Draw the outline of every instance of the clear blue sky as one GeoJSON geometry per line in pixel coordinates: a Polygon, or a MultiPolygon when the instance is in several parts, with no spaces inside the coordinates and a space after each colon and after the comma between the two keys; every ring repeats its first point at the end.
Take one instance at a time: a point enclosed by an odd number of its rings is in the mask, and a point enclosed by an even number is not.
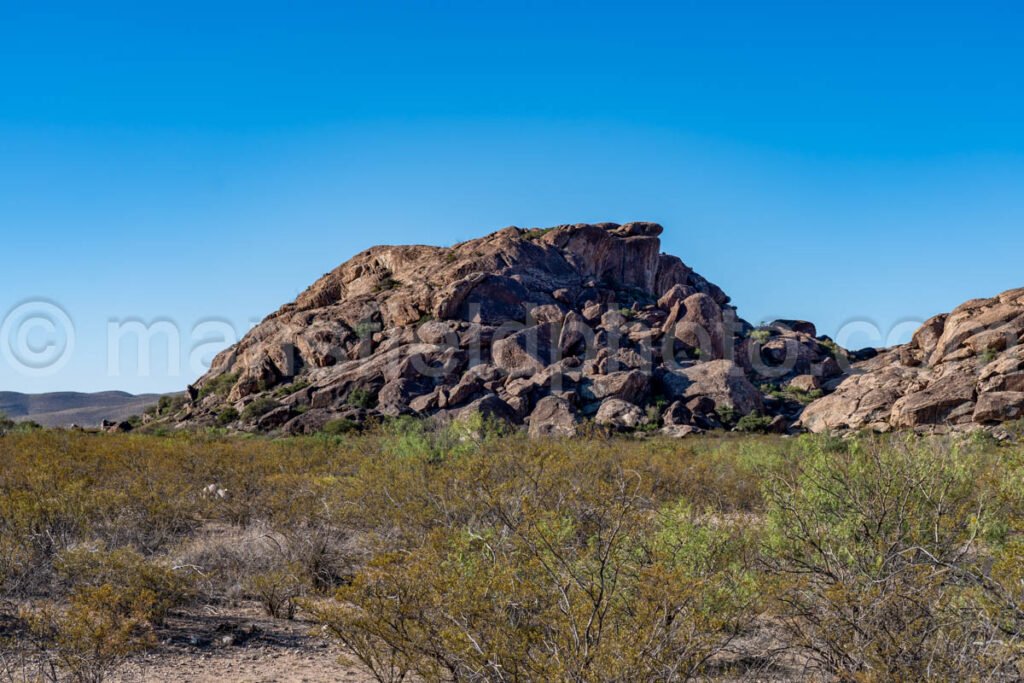
{"type": "MultiPolygon", "coordinates": [[[[478,2],[239,3],[1,3],[0,11],[0,317],[26,301],[58,303],[75,325],[75,347],[58,371],[32,377],[0,357],[0,390],[178,390],[196,374],[188,359],[193,325],[215,317],[243,330],[350,256],[375,243],[451,243],[508,225],[543,226],[569,222],[651,220],[665,224],[664,247],[722,286],[751,322],[778,317],[806,317],[833,335],[852,319],[870,320],[885,334],[904,319],[921,319],[965,300],[1024,285],[1024,4],[1009,2],[492,3],[478,2]],[[116,376],[107,370],[108,321],[171,320],[183,330],[181,373],[167,373],[165,357],[141,377],[129,357],[116,376]]],[[[38,327],[21,340],[33,354],[46,351],[48,330],[38,327]]]]}

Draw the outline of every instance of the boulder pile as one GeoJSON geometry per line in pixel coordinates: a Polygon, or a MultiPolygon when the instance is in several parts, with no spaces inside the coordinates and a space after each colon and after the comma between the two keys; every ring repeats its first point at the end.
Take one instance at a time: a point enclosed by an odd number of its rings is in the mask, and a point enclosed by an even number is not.
{"type": "Polygon", "coordinates": [[[872,359],[854,365],[849,376],[838,383],[835,392],[812,403],[803,413],[799,424],[811,431],[820,432],[865,428],[880,431],[911,429],[921,432],[965,431],[994,425],[1024,417],[1024,295],[1024,289],[1014,289],[988,299],[976,299],[966,302],[947,314],[938,315],[928,320],[917,330],[908,344],[888,349],[872,359]]]}
{"type": "Polygon", "coordinates": [[[445,421],[475,412],[525,427],[535,436],[572,436],[586,420],[614,429],[657,431],[678,437],[704,429],[744,424],[781,431],[789,429],[807,404],[839,384],[849,367],[847,354],[805,321],[779,321],[757,328],[740,319],[726,294],[676,257],[661,253],[660,224],[636,222],[564,225],[548,229],[509,228],[452,247],[384,246],[368,249],[326,275],[215,358],[210,371],[188,390],[188,402],[172,419],[181,426],[221,425],[240,430],[310,434],[333,423],[354,426],[387,417],[414,415],[445,421]]]}

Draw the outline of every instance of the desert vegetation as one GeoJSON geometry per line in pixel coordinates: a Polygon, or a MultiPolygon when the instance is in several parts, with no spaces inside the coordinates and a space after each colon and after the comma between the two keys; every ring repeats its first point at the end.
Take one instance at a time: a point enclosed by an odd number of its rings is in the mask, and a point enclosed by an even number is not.
{"type": "Polygon", "coordinates": [[[215,432],[163,436],[13,429],[0,438],[0,680],[100,681],[157,643],[169,615],[210,605],[257,601],[276,619],[302,618],[318,626],[377,680],[477,681],[788,680],[1018,680],[1024,673],[1024,447],[982,436],[931,437],[866,435],[850,438],[724,434],[681,440],[588,434],[584,438],[532,440],[473,418],[443,429],[404,419],[371,429],[299,438],[231,437],[215,432]]]}

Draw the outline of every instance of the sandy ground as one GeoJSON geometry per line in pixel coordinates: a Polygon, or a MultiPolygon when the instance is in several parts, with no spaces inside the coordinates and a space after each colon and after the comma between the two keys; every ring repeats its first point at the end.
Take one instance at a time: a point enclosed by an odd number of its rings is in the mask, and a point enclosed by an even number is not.
{"type": "Polygon", "coordinates": [[[298,618],[294,621],[277,620],[266,617],[256,605],[246,605],[236,608],[173,615],[159,632],[160,646],[126,665],[112,680],[124,683],[139,681],[214,682],[288,682],[321,682],[368,683],[375,680],[354,662],[350,662],[336,645],[318,634],[315,625],[298,618]]]}

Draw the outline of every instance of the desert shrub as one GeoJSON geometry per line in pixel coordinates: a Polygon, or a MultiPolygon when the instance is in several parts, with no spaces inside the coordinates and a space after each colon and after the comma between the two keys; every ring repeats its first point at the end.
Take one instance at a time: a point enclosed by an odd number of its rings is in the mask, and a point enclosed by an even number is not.
{"type": "Polygon", "coordinates": [[[274,390],[274,397],[283,398],[292,395],[309,386],[309,382],[307,379],[303,378],[281,386],[274,390]]]}
{"type": "Polygon", "coordinates": [[[240,417],[238,410],[233,407],[228,407],[218,412],[216,420],[218,425],[225,426],[237,421],[240,417]]]}
{"type": "Polygon", "coordinates": [[[274,533],[265,523],[257,523],[244,527],[221,525],[211,525],[185,540],[171,554],[174,565],[187,574],[198,598],[208,604],[238,604],[246,597],[250,577],[279,569],[283,562],[282,548],[285,540],[274,533]]]}
{"type": "Polygon", "coordinates": [[[235,373],[224,373],[206,381],[199,391],[199,396],[204,397],[209,395],[226,396],[238,381],[238,375],[235,373]]]}
{"type": "Polygon", "coordinates": [[[761,328],[750,331],[749,338],[760,344],[763,344],[769,340],[772,334],[769,329],[762,329],[761,328]]]}
{"type": "Polygon", "coordinates": [[[51,604],[25,611],[22,616],[27,626],[27,639],[40,660],[40,674],[50,681],[69,680],[79,683],[101,683],[131,656],[154,643],[151,619],[154,603],[154,596],[147,591],[128,591],[105,584],[95,587],[83,587],[73,593],[66,608],[51,604]]]}
{"type": "Polygon", "coordinates": [[[767,488],[770,566],[785,577],[780,595],[781,614],[792,644],[804,650],[823,671],[844,680],[971,679],[1013,672],[1022,652],[1003,645],[1021,637],[1020,607],[985,572],[1005,524],[989,487],[978,485],[991,463],[982,453],[963,453],[955,444],[890,440],[857,440],[842,452],[813,448],[793,471],[774,476],[767,488]]]}
{"type": "MultiPolygon", "coordinates": [[[[551,680],[637,680],[680,677],[671,671],[700,672],[707,658],[731,641],[741,623],[755,614],[750,526],[727,521],[718,514],[699,515],[678,501],[683,489],[706,494],[714,466],[735,462],[735,452],[689,454],[675,443],[657,440],[640,444],[614,440],[595,449],[595,442],[536,443],[512,434],[459,454],[436,450],[435,434],[418,432],[405,424],[401,444],[359,467],[348,493],[369,529],[389,530],[380,551],[331,604],[314,609],[337,637],[383,680],[397,680],[409,670],[426,679],[485,679],[503,672],[513,678],[551,680]],[[689,467],[709,468],[706,476],[689,467]]],[[[728,505],[720,494],[707,500],[709,507],[728,505]]],[[[757,490],[756,476],[746,485],[757,490]]]]}
{"type": "Polygon", "coordinates": [[[791,400],[806,405],[819,398],[825,395],[822,389],[817,389],[805,390],[790,386],[780,387],[770,384],[762,384],[760,387],[761,391],[773,397],[783,400],[791,400]]]}
{"type": "Polygon", "coordinates": [[[281,568],[256,574],[250,577],[247,582],[247,590],[256,597],[268,615],[275,618],[290,620],[294,618],[299,605],[299,599],[306,594],[308,587],[304,579],[301,566],[285,566],[281,568]]]}
{"type": "Polygon", "coordinates": [[[716,407],[715,412],[723,425],[729,427],[735,424],[739,416],[733,406],[728,404],[724,404],[716,407]]]}
{"type": "Polygon", "coordinates": [[[462,415],[445,427],[433,430],[433,434],[439,441],[440,447],[448,449],[453,455],[457,455],[468,452],[478,452],[483,445],[495,442],[512,435],[516,431],[514,427],[501,420],[477,411],[462,415]]]}
{"type": "Polygon", "coordinates": [[[360,431],[361,426],[357,421],[345,418],[340,418],[326,422],[321,431],[328,435],[338,436],[360,431]]]}
{"type": "Polygon", "coordinates": [[[146,414],[160,416],[169,415],[173,414],[182,408],[187,402],[187,398],[184,394],[162,395],[156,404],[146,409],[146,414]]]}
{"type": "Polygon", "coordinates": [[[79,538],[87,522],[82,516],[83,512],[76,504],[77,500],[62,500],[55,495],[40,496],[24,491],[17,491],[0,498],[0,520],[4,568],[4,587],[8,594],[27,595],[45,590],[51,578],[54,557],[79,538]]]}
{"type": "Polygon", "coordinates": [[[15,421],[7,417],[4,413],[0,412],[0,436],[9,433],[20,433],[36,431],[44,429],[41,425],[34,421],[28,420],[15,421]]]}
{"type": "Polygon", "coordinates": [[[386,453],[395,457],[436,462],[445,459],[461,457],[479,451],[482,446],[510,433],[508,426],[477,411],[463,416],[447,425],[438,425],[422,420],[405,416],[388,421],[381,428],[382,446],[386,453]]]}
{"type": "Polygon", "coordinates": [[[771,417],[765,416],[755,412],[743,416],[736,421],[735,430],[740,432],[755,433],[763,433],[768,431],[772,421],[771,417]]]}
{"type": "Polygon", "coordinates": [[[121,548],[111,551],[80,547],[65,551],[56,559],[55,567],[58,578],[66,585],[80,591],[83,587],[96,588],[107,586],[126,595],[145,595],[147,600],[147,619],[155,625],[161,625],[170,609],[187,603],[193,595],[186,573],[175,570],[163,563],[146,559],[138,552],[129,548],[121,548]]]}
{"type": "Polygon", "coordinates": [[[818,340],[819,342],[825,348],[834,359],[839,360],[845,360],[845,353],[841,347],[832,339],[825,337],[818,340]]]}
{"type": "Polygon", "coordinates": [[[393,290],[401,286],[401,283],[396,280],[393,277],[387,276],[380,279],[380,280],[373,290],[376,292],[384,292],[393,290]]]}
{"type": "Polygon", "coordinates": [[[38,431],[45,429],[38,423],[31,420],[12,420],[4,413],[0,411],[0,436],[10,433],[22,433],[38,431]]]}
{"type": "Polygon", "coordinates": [[[663,425],[662,414],[662,410],[656,406],[651,405],[646,408],[644,418],[635,430],[641,433],[650,433],[658,431],[663,425]]]}
{"type": "Polygon", "coordinates": [[[241,419],[248,421],[252,421],[256,420],[272,410],[279,407],[280,403],[273,398],[264,396],[257,398],[245,406],[241,414],[241,419]]]}
{"type": "Polygon", "coordinates": [[[822,397],[825,393],[820,389],[803,390],[793,387],[787,387],[781,391],[773,394],[780,398],[794,400],[805,405],[810,403],[815,400],[822,397]]]}
{"type": "MultiPolygon", "coordinates": [[[[534,228],[521,233],[522,238],[528,240],[538,240],[549,232],[555,228],[534,228]]],[[[454,252],[450,255],[454,256],[454,252]]]]}
{"type": "Polygon", "coordinates": [[[529,680],[660,680],[692,677],[731,640],[754,603],[753,575],[745,569],[745,543],[738,528],[699,527],[685,506],[671,508],[653,517],[627,487],[600,502],[576,500],[578,517],[566,510],[519,510],[507,500],[496,525],[436,530],[410,554],[381,554],[338,595],[338,604],[317,607],[316,615],[369,669],[386,673],[379,680],[393,679],[408,670],[426,679],[487,679],[496,675],[529,680]]]}
{"type": "Polygon", "coordinates": [[[270,501],[272,513],[263,515],[271,529],[279,555],[279,562],[273,569],[286,570],[298,576],[304,585],[323,593],[332,591],[350,578],[363,554],[353,538],[354,533],[350,519],[359,517],[361,513],[352,509],[348,489],[335,473],[316,476],[300,469],[293,472],[283,472],[274,476],[271,481],[275,490],[270,501]]]}
{"type": "Polygon", "coordinates": [[[34,558],[31,548],[20,539],[7,536],[0,536],[0,610],[9,598],[30,592],[28,588],[31,581],[35,578],[30,570],[34,558]]]}
{"type": "Polygon", "coordinates": [[[346,400],[347,404],[353,407],[364,409],[369,409],[376,405],[377,401],[377,395],[366,389],[356,387],[351,390],[346,400]]]}
{"type": "Polygon", "coordinates": [[[378,322],[370,320],[364,320],[356,324],[353,328],[353,330],[358,338],[365,339],[372,337],[372,335],[382,329],[382,325],[378,322]]]}
{"type": "Polygon", "coordinates": [[[323,500],[321,508],[300,519],[290,521],[278,528],[286,540],[289,565],[301,578],[303,583],[322,593],[330,592],[351,579],[357,565],[363,558],[362,553],[353,542],[351,530],[341,526],[324,511],[330,509],[331,503],[323,500]]]}

